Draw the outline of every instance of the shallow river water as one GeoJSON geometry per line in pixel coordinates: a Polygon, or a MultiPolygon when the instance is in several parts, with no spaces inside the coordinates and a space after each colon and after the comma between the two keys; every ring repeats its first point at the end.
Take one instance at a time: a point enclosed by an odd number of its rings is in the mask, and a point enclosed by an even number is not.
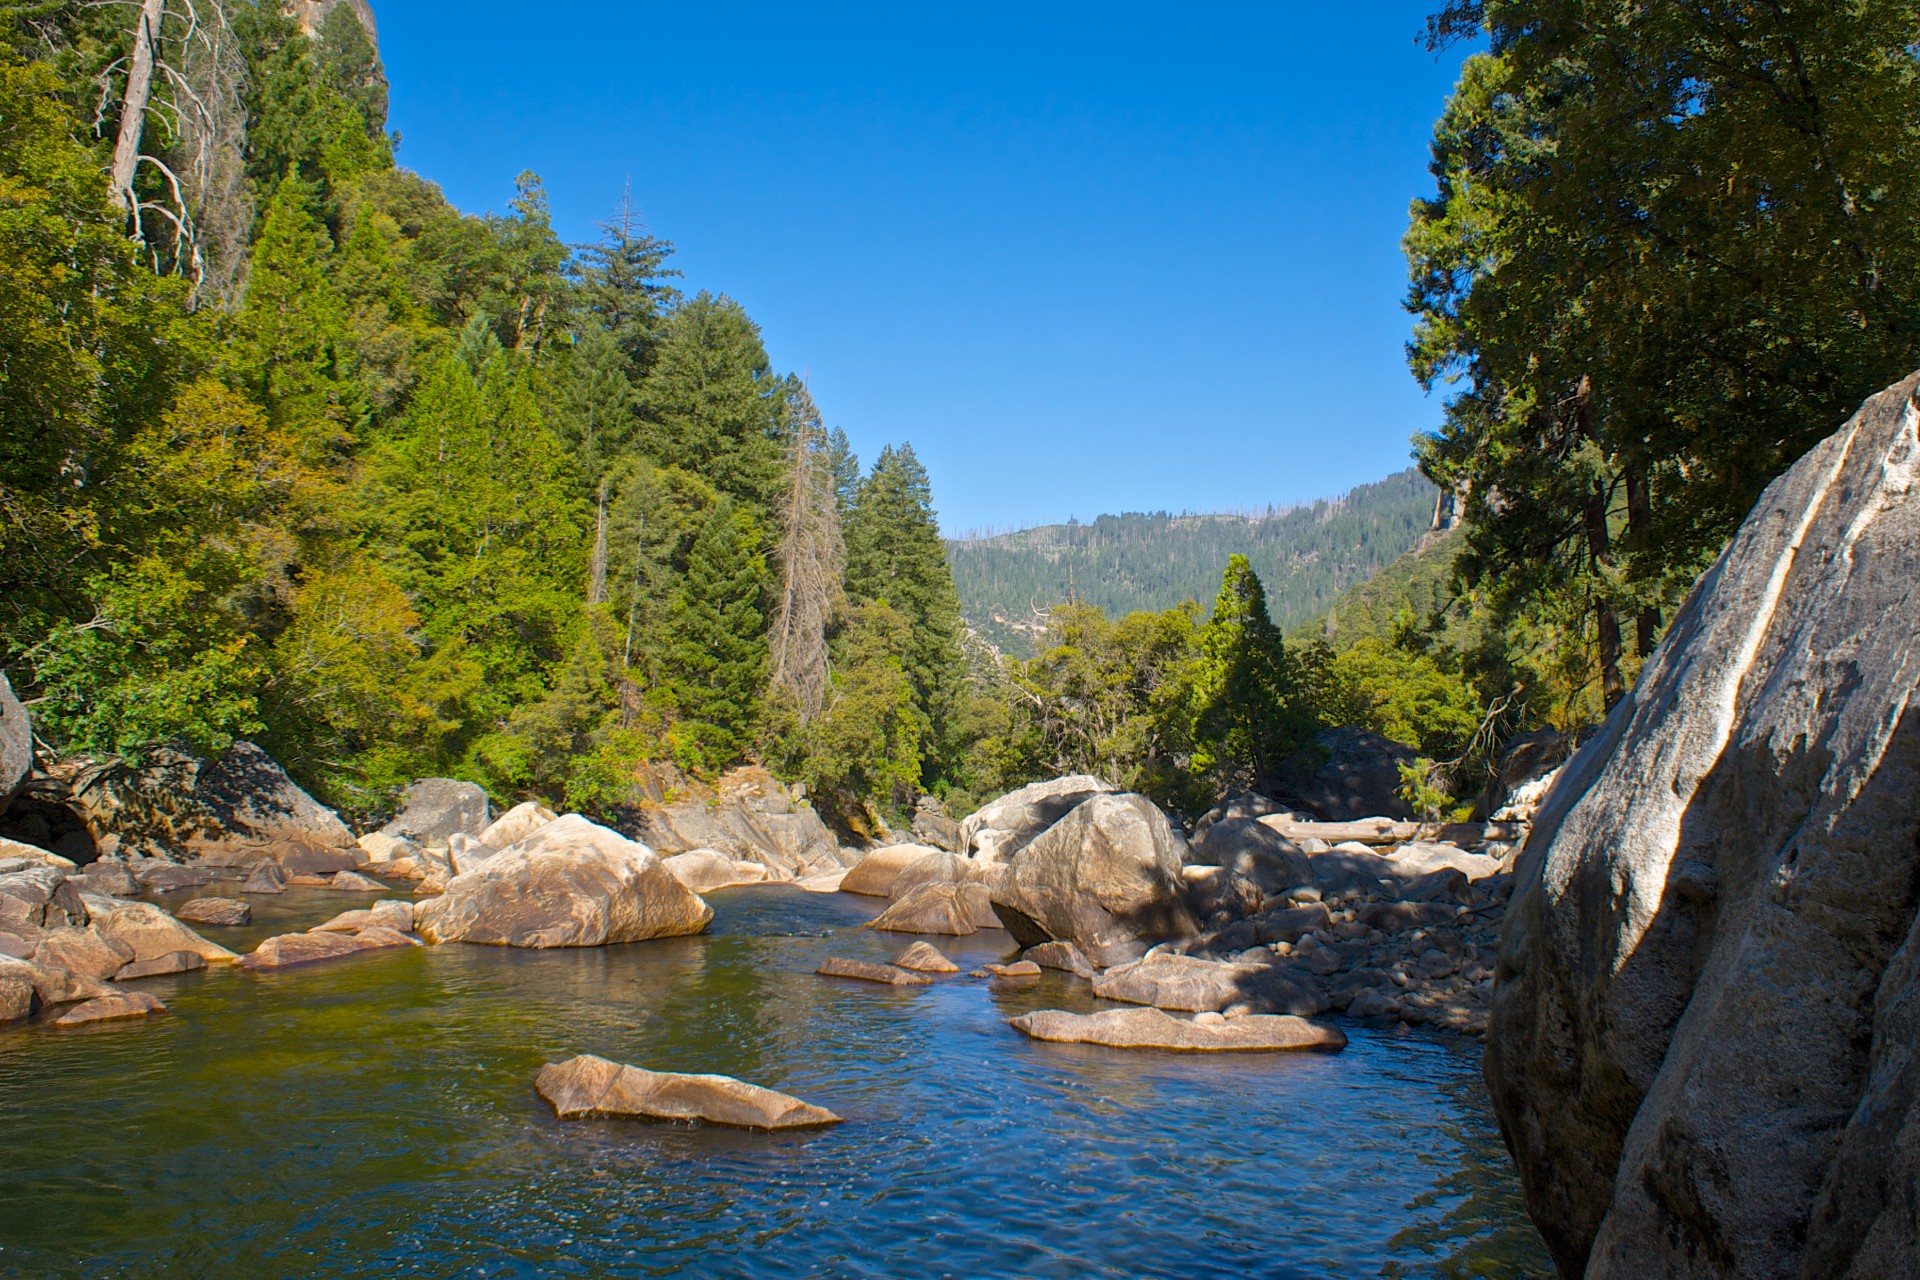
{"type": "MultiPolygon", "coordinates": [[[[885,960],[913,939],[857,929],[873,910],[861,900],[772,888],[720,891],[709,935],[611,948],[536,952],[455,945],[379,953],[260,977],[221,969],[142,983],[171,1008],[152,1022],[0,1031],[0,1276],[166,1278],[800,1276],[1532,1277],[1551,1274],[1484,1100],[1476,1040],[1348,1024],[1351,1045],[1339,1055],[1162,1055],[1027,1042],[1004,1021],[1033,1007],[1093,1008],[1086,986],[1054,973],[1019,988],[960,976],[920,988],[887,988],[814,976],[828,954],[885,960]],[[722,1072],[786,1091],[841,1113],[842,1126],[786,1136],[622,1121],[558,1122],[531,1087],[540,1064],[584,1051],[663,1070],[722,1072]]],[[[250,929],[207,932],[235,949],[373,898],[298,890],[256,905],[250,929]]],[[[935,942],[969,969],[1010,949],[998,931],[935,942]]]]}

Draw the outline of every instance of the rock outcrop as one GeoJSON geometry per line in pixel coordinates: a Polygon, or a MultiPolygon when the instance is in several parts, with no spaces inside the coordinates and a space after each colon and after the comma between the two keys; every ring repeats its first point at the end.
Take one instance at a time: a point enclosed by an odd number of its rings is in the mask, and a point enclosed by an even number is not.
{"type": "Polygon", "coordinates": [[[663,865],[688,888],[699,895],[725,888],[764,883],[768,877],[767,868],[761,863],[732,860],[714,850],[695,850],[663,858],[663,865]]]}
{"type": "Polygon", "coordinates": [[[1398,767],[1411,764],[1419,757],[1416,749],[1357,727],[1327,729],[1316,736],[1313,746],[1281,765],[1280,773],[1287,795],[1303,803],[1327,821],[1348,821],[1377,816],[1408,818],[1412,812],[1398,793],[1403,782],[1398,767]]]}
{"type": "Polygon", "coordinates": [[[893,902],[882,914],[866,924],[868,928],[887,931],[954,936],[967,936],[983,928],[997,928],[1001,925],[988,889],[983,885],[972,883],[933,882],[921,884],[893,902]]]}
{"type": "Polygon", "coordinates": [[[741,768],[721,778],[713,796],[691,798],[641,810],[634,823],[638,838],[664,857],[697,849],[715,850],[734,860],[756,862],[768,867],[769,879],[788,880],[833,873],[857,860],[855,855],[845,854],[814,808],[760,768],[741,768]]]}
{"type": "Polygon", "coordinates": [[[1199,924],[1187,905],[1182,870],[1186,843],[1156,806],[1143,795],[1096,792],[1014,853],[1009,871],[990,895],[995,912],[1022,947],[1058,940],[1074,942],[1095,964],[1110,965],[1138,958],[1152,943],[1199,933],[1199,924]]]}
{"type": "Polygon", "coordinates": [[[785,1094],[722,1075],[654,1072],[588,1054],[544,1066],[536,1079],[536,1089],[560,1118],[599,1117],[635,1117],[674,1121],[702,1121],[737,1127],[776,1130],[839,1124],[839,1115],[785,1094]]]}
{"type": "Polygon", "coordinates": [[[1920,375],[1882,393],[1770,487],[1680,611],[1634,688],[1557,777],[1521,856],[1500,959],[1484,1070],[1532,1212],[1564,1275],[1606,1280],[1645,1277],[1872,1277],[1913,1274],[1920,1265],[1920,1047],[1920,488],[1920,375]]]}
{"type": "Polygon", "coordinates": [[[0,813],[5,813],[11,801],[25,785],[31,773],[33,764],[33,739],[29,714],[14,693],[4,672],[0,670],[0,813]]]}
{"type": "Polygon", "coordinates": [[[674,877],[651,850],[579,815],[568,815],[540,828],[525,840],[448,881],[444,894],[418,904],[415,913],[416,929],[431,942],[461,941],[524,947],[591,946],[701,933],[712,919],[712,909],[674,877]]]}
{"type": "Polygon", "coordinates": [[[960,825],[961,849],[987,862],[1006,861],[1088,799],[1098,795],[1115,793],[1120,789],[1092,775],[1072,775],[1034,783],[996,799],[966,818],[960,825]]]}
{"type": "Polygon", "coordinates": [[[492,806],[486,791],[474,783],[444,778],[415,780],[402,794],[400,807],[394,818],[381,828],[381,834],[429,848],[446,848],[450,836],[457,834],[477,836],[487,829],[492,819],[492,806]]]}
{"type": "Polygon", "coordinates": [[[942,852],[930,846],[917,844],[903,844],[873,850],[847,871],[839,891],[867,896],[890,897],[896,880],[906,868],[926,855],[942,852]]]}

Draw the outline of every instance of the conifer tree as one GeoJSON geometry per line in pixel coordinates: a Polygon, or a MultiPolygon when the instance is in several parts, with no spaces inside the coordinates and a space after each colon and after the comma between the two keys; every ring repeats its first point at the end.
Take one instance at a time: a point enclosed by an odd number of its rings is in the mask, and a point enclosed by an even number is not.
{"type": "Polygon", "coordinates": [[[663,317],[679,297],[676,289],[666,282],[681,273],[664,265],[673,252],[672,244],[649,234],[640,220],[628,192],[612,220],[600,224],[601,240],[577,247],[571,270],[577,303],[607,333],[626,359],[628,375],[638,380],[649,367],[663,317]]]}
{"type": "Polygon", "coordinates": [[[759,518],[773,509],[782,471],[781,425],[785,387],[773,374],[757,328],[736,301],[704,292],[677,308],[663,328],[652,369],[641,389],[641,427],[636,439],[643,451],[659,463],[697,471],[759,518]]]}
{"type": "Polygon", "coordinates": [[[766,686],[767,642],[761,600],[769,581],[759,530],[750,513],[724,495],[714,506],[689,551],[669,619],[667,694],[682,723],[675,725],[676,745],[687,762],[714,769],[738,759],[760,717],[760,697],[766,686]]]}
{"type": "Polygon", "coordinates": [[[1192,733],[1194,772],[1213,775],[1221,784],[1261,785],[1300,743],[1307,718],[1295,714],[1287,658],[1279,631],[1270,620],[1263,586],[1244,555],[1232,555],[1211,616],[1201,631],[1191,684],[1194,713],[1192,733]]]}
{"type": "Polygon", "coordinates": [[[847,589],[853,596],[884,602],[908,618],[912,637],[902,662],[914,689],[916,703],[930,725],[929,782],[951,761],[957,744],[950,741],[966,678],[966,663],[962,652],[959,604],[932,504],[928,475],[909,445],[884,449],[862,487],[847,526],[847,589]]]}

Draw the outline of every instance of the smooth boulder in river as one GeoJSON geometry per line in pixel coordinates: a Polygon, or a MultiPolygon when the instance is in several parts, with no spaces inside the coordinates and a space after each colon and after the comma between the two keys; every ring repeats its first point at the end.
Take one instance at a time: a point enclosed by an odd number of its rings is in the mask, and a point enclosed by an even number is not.
{"type": "Polygon", "coordinates": [[[1115,793],[1120,789],[1092,775],[1070,775],[1059,778],[1033,783],[990,802],[959,824],[963,851],[973,852],[984,861],[1005,861],[1078,806],[1095,795],[1115,793]]]}
{"type": "Polygon", "coordinates": [[[448,881],[444,894],[416,905],[414,927],[426,939],[437,942],[459,941],[536,948],[603,945],[701,933],[712,920],[712,909],[676,878],[650,849],[573,813],[541,827],[525,840],[448,881]]]}
{"type": "Polygon", "coordinates": [[[1056,940],[1074,942],[1093,963],[1104,966],[1136,960],[1153,942],[1196,934],[1200,928],[1186,902],[1182,871],[1185,843],[1153,801],[1137,794],[1098,794],[1086,800],[1015,855],[1009,871],[991,893],[992,907],[1019,944],[1025,948],[1056,940]]]}
{"type": "Polygon", "coordinates": [[[1011,1020],[1009,1025],[1033,1039],[1065,1043],[1082,1043],[1132,1049],[1153,1049],[1184,1052],[1233,1052],[1344,1048],[1347,1038],[1336,1028],[1289,1015],[1250,1015],[1229,1019],[1217,1014],[1202,1014],[1192,1020],[1178,1019],[1156,1008],[1111,1009],[1086,1015],[1056,1010],[1038,1010],[1011,1020]]]}
{"type": "Polygon", "coordinates": [[[582,1055],[543,1067],[536,1079],[536,1089],[562,1119],[585,1117],[635,1117],[675,1121],[701,1121],[737,1127],[771,1130],[824,1126],[841,1122],[840,1115],[785,1094],[722,1075],[655,1072],[592,1055],[582,1055]]]}
{"type": "Polygon", "coordinates": [[[1485,1070],[1495,1109],[1520,1172],[1527,1205],[1564,1275],[1610,1280],[1650,1277],[1880,1277],[1920,1273],[1920,898],[1920,415],[1918,375],[1881,394],[1768,488],[1725,551],[1698,583],[1634,687],[1553,783],[1519,862],[1495,982],[1485,1070]]]}

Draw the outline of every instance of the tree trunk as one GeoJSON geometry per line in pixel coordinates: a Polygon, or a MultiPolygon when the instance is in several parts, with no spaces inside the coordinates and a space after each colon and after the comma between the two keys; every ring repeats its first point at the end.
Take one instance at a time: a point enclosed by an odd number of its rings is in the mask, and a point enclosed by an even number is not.
{"type": "Polygon", "coordinates": [[[596,533],[590,565],[587,604],[591,606],[603,603],[606,598],[607,546],[607,523],[606,508],[607,484],[603,478],[599,487],[597,506],[596,533]]]}
{"type": "MultiPolygon", "coordinates": [[[[1628,467],[1625,475],[1628,531],[1634,547],[1641,547],[1650,536],[1651,520],[1650,495],[1644,466],[1636,464],[1628,467]]],[[[1640,610],[1636,617],[1636,653],[1643,660],[1650,657],[1657,638],[1660,614],[1656,606],[1648,605],[1640,610]]]]}
{"type": "MultiPolygon", "coordinates": [[[[1610,711],[1624,695],[1624,684],[1619,668],[1621,641],[1618,615],[1604,596],[1596,591],[1593,601],[1598,637],[1599,659],[1604,706],[1610,711]]],[[[1609,495],[1606,486],[1597,483],[1584,500],[1583,519],[1589,557],[1597,578],[1611,562],[1610,536],[1608,526],[1609,495]]],[[[1597,432],[1592,419],[1592,392],[1590,378],[1583,375],[1576,389],[1574,399],[1576,420],[1579,428],[1588,439],[1598,444],[1597,432]]]]}
{"type": "Polygon", "coordinates": [[[133,34],[134,40],[110,178],[110,196],[130,217],[135,213],[134,178],[139,156],[145,117],[151,97],[156,48],[165,14],[166,0],[145,0],[133,34]]]}

